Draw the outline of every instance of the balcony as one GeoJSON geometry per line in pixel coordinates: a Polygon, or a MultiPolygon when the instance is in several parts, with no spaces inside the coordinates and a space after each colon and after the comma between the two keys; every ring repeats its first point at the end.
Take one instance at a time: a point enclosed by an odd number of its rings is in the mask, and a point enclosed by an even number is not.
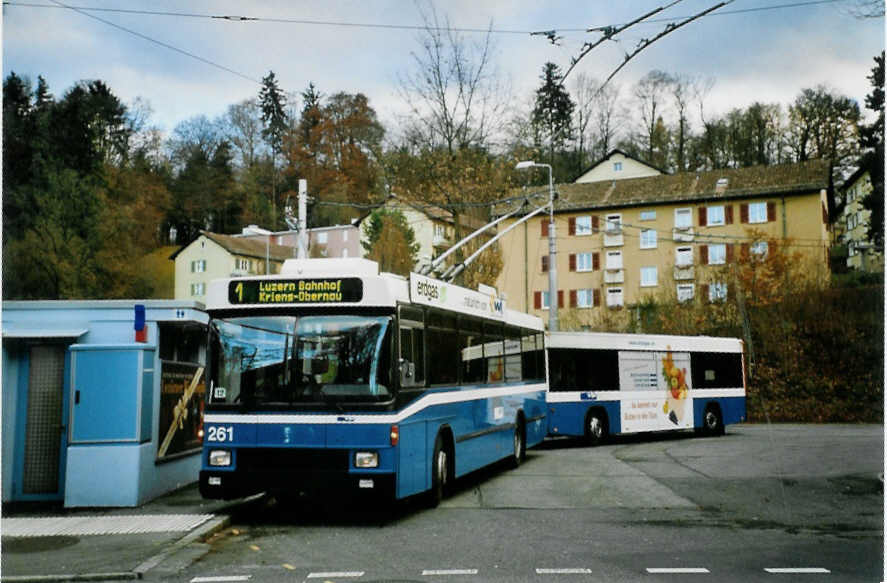
{"type": "Polygon", "coordinates": [[[617,293],[608,293],[606,301],[607,307],[611,309],[619,309],[624,306],[624,302],[623,295],[621,291],[617,293]]]}
{"type": "Polygon", "coordinates": [[[623,233],[621,228],[610,228],[604,231],[603,240],[603,245],[606,247],[620,246],[624,245],[623,233]]]}
{"type": "Polygon", "coordinates": [[[695,269],[693,265],[675,265],[673,275],[674,280],[678,281],[687,280],[691,280],[695,279],[695,269]]]}
{"type": "Polygon", "coordinates": [[[624,282],[624,269],[608,269],[604,271],[604,283],[609,284],[616,284],[624,282]]]}
{"type": "Polygon", "coordinates": [[[678,242],[692,242],[694,239],[694,231],[692,227],[688,227],[680,228],[675,227],[673,230],[673,241],[678,242]]]}

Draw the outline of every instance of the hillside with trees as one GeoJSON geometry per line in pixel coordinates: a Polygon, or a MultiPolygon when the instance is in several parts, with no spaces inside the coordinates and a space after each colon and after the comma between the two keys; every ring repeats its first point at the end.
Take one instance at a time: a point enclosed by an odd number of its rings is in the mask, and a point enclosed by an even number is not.
{"type": "MultiPolygon", "coordinates": [[[[414,205],[440,208],[452,214],[458,236],[489,216],[489,206],[517,184],[546,184],[547,174],[514,171],[515,161],[529,159],[550,162],[557,182],[568,182],[616,147],[663,170],[674,172],[775,164],[825,157],[831,162],[836,183],[860,162],[876,169],[883,156],[883,115],[873,124],[865,124],[858,104],[824,85],[801,89],[792,103],[758,103],[711,115],[705,99],[714,81],[666,71],[653,70],[630,87],[577,74],[565,81],[557,64],[545,63],[533,94],[513,96],[497,68],[492,34],[465,38],[432,8],[427,13],[411,68],[399,74],[398,91],[410,114],[385,126],[370,100],[358,89],[329,93],[309,81],[279,78],[270,70],[252,98],[232,104],[215,119],[199,113],[166,132],[153,124],[150,105],[139,99],[125,105],[102,80],[85,80],[60,91],[43,78],[10,72],[3,84],[3,295],[4,299],[153,297],[161,292],[139,261],[161,246],[185,244],[203,230],[231,234],[250,224],[284,230],[284,209],[292,203],[301,178],[310,185],[309,227],[341,224],[367,215],[393,193],[414,205]]],[[[495,245],[465,278],[493,282],[502,259],[495,245]]],[[[405,236],[379,238],[389,247],[397,240],[400,255],[411,254],[405,236]]],[[[884,94],[875,92],[867,105],[878,111],[884,94]]],[[[842,201],[832,199],[830,216],[835,217],[842,201]]]]}

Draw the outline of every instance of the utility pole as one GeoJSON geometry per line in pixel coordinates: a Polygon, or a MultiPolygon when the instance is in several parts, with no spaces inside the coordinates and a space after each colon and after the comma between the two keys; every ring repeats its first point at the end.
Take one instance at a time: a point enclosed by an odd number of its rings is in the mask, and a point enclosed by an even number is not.
{"type": "Polygon", "coordinates": [[[306,259],[308,255],[307,251],[308,245],[307,220],[307,180],[301,178],[299,181],[298,206],[298,253],[297,257],[300,259],[306,259]]]}
{"type": "Polygon", "coordinates": [[[524,169],[534,167],[547,167],[549,176],[549,226],[548,230],[549,252],[548,270],[549,274],[549,331],[553,332],[558,330],[558,303],[556,257],[556,239],[554,215],[554,201],[553,172],[551,164],[538,163],[531,161],[521,161],[516,165],[515,169],[524,169]]]}

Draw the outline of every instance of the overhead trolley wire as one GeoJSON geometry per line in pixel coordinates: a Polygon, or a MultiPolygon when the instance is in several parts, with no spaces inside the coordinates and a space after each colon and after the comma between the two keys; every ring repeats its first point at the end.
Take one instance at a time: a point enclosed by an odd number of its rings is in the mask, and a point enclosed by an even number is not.
{"type": "MultiPolygon", "coordinates": [[[[561,33],[585,33],[620,26],[625,23],[592,26],[581,28],[554,28],[543,30],[526,30],[471,27],[437,27],[421,25],[358,22],[236,15],[224,15],[204,13],[147,10],[66,5],[57,5],[34,2],[24,2],[5,0],[2,5],[37,8],[64,8],[75,11],[115,13],[148,16],[180,17],[185,18],[223,20],[238,22],[263,22],[288,24],[361,28],[416,31],[429,30],[468,33],[523,35],[540,36],[550,32],[561,33]]],[[[731,15],[835,3],[849,0],[807,0],[789,3],[720,11],[711,15],[731,15]]],[[[686,16],[673,16],[668,18],[648,19],[640,24],[651,24],[671,21],[676,19],[689,18],[686,16]]]]}
{"type": "MultiPolygon", "coordinates": [[[[217,63],[190,52],[120,25],[89,13],[84,9],[64,4],[57,0],[51,0],[60,7],[71,10],[77,13],[133,35],[147,41],[158,45],[216,68],[257,84],[262,84],[259,80],[217,63]]],[[[10,5],[7,1],[3,5],[10,5]]]]}

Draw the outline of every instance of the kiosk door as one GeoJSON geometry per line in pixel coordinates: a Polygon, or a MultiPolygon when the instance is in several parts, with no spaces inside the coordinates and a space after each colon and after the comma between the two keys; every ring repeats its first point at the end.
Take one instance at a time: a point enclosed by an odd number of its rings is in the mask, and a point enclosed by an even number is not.
{"type": "Polygon", "coordinates": [[[29,371],[23,472],[22,477],[22,495],[44,495],[48,498],[62,495],[61,473],[62,451],[65,446],[64,407],[64,370],[66,345],[35,345],[30,348],[29,371]]]}

